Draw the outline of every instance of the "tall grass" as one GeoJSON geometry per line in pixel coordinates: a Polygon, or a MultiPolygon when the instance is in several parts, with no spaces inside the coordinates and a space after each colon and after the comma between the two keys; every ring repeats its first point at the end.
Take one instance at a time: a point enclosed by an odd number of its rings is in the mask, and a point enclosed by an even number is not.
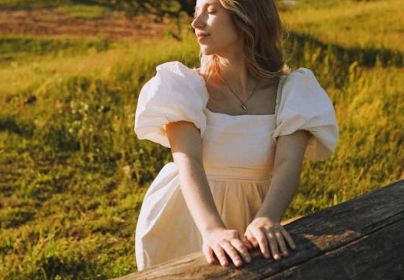
{"type": "Polygon", "coordinates": [[[96,18],[101,16],[107,12],[107,11],[115,9],[114,5],[111,1],[103,0],[0,0],[0,8],[6,9],[17,10],[47,9],[52,8],[57,8],[60,12],[64,12],[71,15],[79,17],[90,18],[96,18]]]}
{"type": "MultiPolygon", "coordinates": [[[[143,83],[154,75],[156,65],[171,60],[179,60],[191,67],[198,65],[198,48],[192,37],[182,41],[167,40],[156,42],[114,44],[102,42],[51,41],[48,52],[36,51],[41,40],[33,39],[20,51],[3,48],[3,55],[10,57],[1,62],[0,79],[0,279],[106,279],[126,274],[136,269],[133,237],[137,216],[145,191],[162,166],[171,159],[170,151],[147,141],[138,141],[132,131],[138,93],[143,83]],[[27,59],[19,57],[24,52],[27,59]]],[[[292,68],[307,67],[312,69],[334,103],[341,132],[341,137],[334,155],[324,162],[305,161],[301,187],[285,218],[308,214],[365,193],[403,177],[404,150],[400,149],[404,136],[404,78],[402,74],[402,51],[383,48],[364,49],[354,45],[342,45],[332,39],[323,40],[312,34],[290,30],[288,46],[292,68]]],[[[0,38],[0,48],[9,44],[21,45],[17,38],[12,42],[0,38]]]]}
{"type": "Polygon", "coordinates": [[[386,49],[397,52],[404,53],[403,36],[402,11],[404,8],[404,2],[400,0],[392,0],[388,1],[382,0],[369,1],[363,0],[328,0],[324,1],[298,0],[299,5],[292,9],[288,9],[283,15],[287,30],[290,30],[315,37],[320,41],[324,43],[332,42],[333,44],[344,47],[351,47],[365,49],[386,49]]]}
{"type": "Polygon", "coordinates": [[[64,279],[103,279],[124,274],[135,269],[133,236],[136,214],[139,209],[145,189],[162,165],[170,159],[170,155],[160,147],[146,142],[139,143],[133,133],[133,126],[136,98],[142,84],[154,74],[156,64],[175,59],[181,59],[188,64],[197,63],[196,46],[187,42],[165,41],[125,45],[101,53],[69,55],[61,58],[58,53],[35,57],[31,63],[11,63],[0,70],[0,108],[0,177],[1,204],[0,211],[1,239],[0,278],[9,279],[56,279],[58,275],[64,279]]]}

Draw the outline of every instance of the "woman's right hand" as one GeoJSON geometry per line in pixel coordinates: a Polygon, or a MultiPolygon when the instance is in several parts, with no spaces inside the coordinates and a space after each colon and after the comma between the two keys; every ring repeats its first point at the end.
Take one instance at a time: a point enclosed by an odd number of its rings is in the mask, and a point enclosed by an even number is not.
{"type": "Polygon", "coordinates": [[[215,256],[222,266],[229,266],[228,256],[235,266],[241,266],[244,262],[250,262],[251,258],[248,252],[248,248],[252,248],[247,239],[242,237],[236,230],[232,230],[226,229],[215,205],[203,165],[202,150],[202,142],[200,132],[193,123],[183,121],[170,123],[166,127],[167,135],[169,139],[172,153],[179,172],[181,190],[189,210],[196,224],[202,235],[204,243],[203,250],[208,263],[215,264],[215,256]]]}
{"type": "Polygon", "coordinates": [[[252,249],[251,245],[247,239],[242,237],[239,232],[235,230],[231,230],[223,228],[219,228],[217,229],[211,230],[203,234],[203,252],[208,263],[213,265],[215,262],[215,257],[217,258],[221,266],[229,266],[229,261],[226,254],[234,264],[236,267],[240,267],[243,263],[243,259],[247,263],[251,262],[251,257],[248,251],[252,249]]]}

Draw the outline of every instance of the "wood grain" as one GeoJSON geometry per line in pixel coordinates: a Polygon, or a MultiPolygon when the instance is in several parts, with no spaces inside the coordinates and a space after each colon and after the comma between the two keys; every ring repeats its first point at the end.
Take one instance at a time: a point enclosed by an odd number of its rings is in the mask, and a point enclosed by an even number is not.
{"type": "Polygon", "coordinates": [[[357,279],[404,280],[404,179],[390,185],[349,201],[299,219],[285,226],[296,242],[298,250],[292,253],[290,257],[277,262],[272,260],[264,259],[258,251],[252,252],[253,262],[237,269],[233,266],[225,268],[218,265],[208,265],[200,252],[173,260],[152,268],[116,279],[122,280],[149,279],[275,279],[334,279],[338,280],[357,279]]]}

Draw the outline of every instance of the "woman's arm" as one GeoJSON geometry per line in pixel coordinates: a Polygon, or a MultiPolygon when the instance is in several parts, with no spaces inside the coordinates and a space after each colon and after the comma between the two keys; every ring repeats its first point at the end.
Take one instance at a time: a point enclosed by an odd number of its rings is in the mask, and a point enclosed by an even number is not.
{"type": "Polygon", "coordinates": [[[274,168],[271,185],[260,209],[251,224],[248,226],[245,234],[254,247],[259,247],[263,255],[268,258],[272,255],[275,260],[279,260],[282,254],[284,257],[289,255],[287,248],[286,243],[294,250],[296,247],[291,237],[280,224],[282,218],[288,206],[292,200],[297,190],[300,180],[301,167],[307,145],[310,135],[308,131],[298,131],[290,135],[280,136],[277,140],[274,168]]]}
{"type": "Polygon", "coordinates": [[[189,210],[203,238],[203,251],[208,262],[212,264],[215,262],[214,254],[217,258],[222,266],[228,266],[227,254],[236,266],[241,266],[242,262],[240,254],[243,258],[248,263],[251,259],[247,249],[248,243],[243,243],[239,233],[235,230],[230,230],[226,228],[217,211],[207,180],[202,159],[202,144],[199,130],[192,123],[182,121],[168,124],[166,129],[172,151],[173,157],[179,171],[181,189],[189,210]]]}

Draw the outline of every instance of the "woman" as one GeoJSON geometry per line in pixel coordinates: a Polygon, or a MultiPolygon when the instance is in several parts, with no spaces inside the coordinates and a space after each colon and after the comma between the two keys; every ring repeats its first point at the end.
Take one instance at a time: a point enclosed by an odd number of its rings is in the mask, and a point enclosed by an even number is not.
{"type": "Polygon", "coordinates": [[[148,139],[171,148],[175,163],[169,163],[161,171],[149,189],[144,201],[138,221],[136,235],[136,254],[138,270],[202,249],[208,263],[213,264],[216,258],[223,267],[233,263],[236,267],[251,261],[249,250],[258,247],[264,257],[278,260],[289,255],[288,247],[297,249],[291,237],[280,224],[282,218],[298,187],[303,158],[324,159],[332,153],[338,137],[338,130],[333,107],[328,97],[309,70],[303,68],[289,74],[284,62],[281,44],[281,23],[273,0],[197,0],[195,11],[195,17],[192,23],[201,51],[201,69],[190,69],[178,62],[172,62],[157,66],[157,75],[145,85],[139,97],[135,123],[135,131],[140,139],[148,139]]]}

